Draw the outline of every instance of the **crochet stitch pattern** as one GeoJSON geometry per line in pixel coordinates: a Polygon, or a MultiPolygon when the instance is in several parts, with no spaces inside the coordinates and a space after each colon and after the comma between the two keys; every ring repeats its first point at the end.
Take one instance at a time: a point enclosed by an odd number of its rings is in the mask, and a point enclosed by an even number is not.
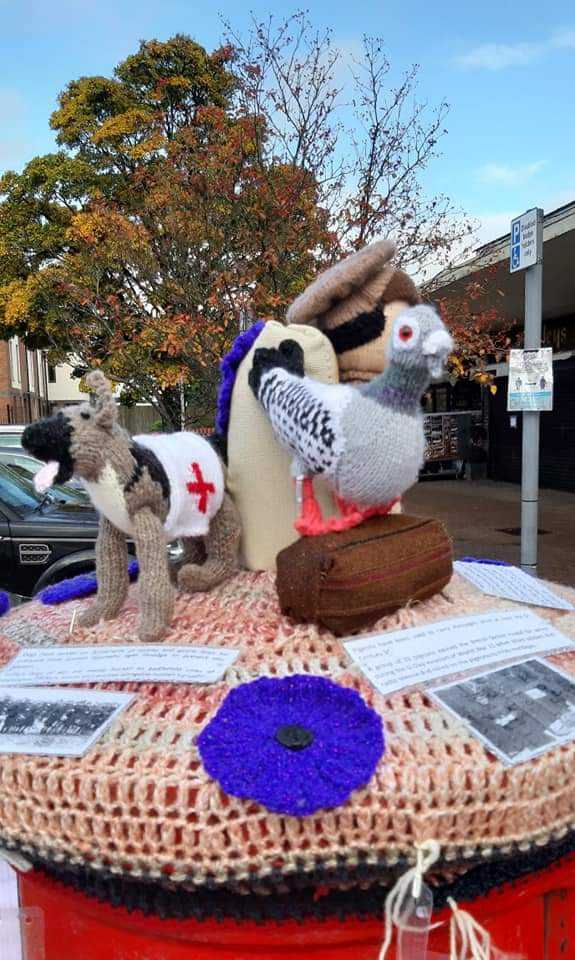
{"type": "MultiPolygon", "coordinates": [[[[179,595],[167,643],[239,647],[240,655],[221,682],[211,685],[111,683],[95,686],[137,692],[137,698],[83,758],[0,755],[0,844],[48,865],[187,889],[267,893],[324,886],[333,890],[387,883],[405,861],[411,862],[415,844],[433,838],[442,846],[438,876],[457,876],[490,863],[514,863],[517,858],[562,844],[567,850],[575,836],[575,742],[562,745],[529,762],[508,769],[467,732],[466,728],[417,689],[382,697],[351,664],[340,641],[315,625],[296,625],[280,614],[272,574],[241,573],[211,592],[198,596],[179,595]],[[357,694],[384,719],[386,748],[367,787],[355,790],[341,806],[304,817],[273,813],[252,801],[229,797],[203,768],[196,740],[220,708],[230,690],[263,676],[280,677],[301,673],[328,678],[357,694]]],[[[109,644],[136,642],[137,584],[118,620],[69,633],[72,610],[68,606],[46,607],[36,602],[15,609],[0,621],[0,663],[5,663],[18,651],[18,622],[63,644],[109,644]]],[[[442,594],[381,620],[371,631],[415,626],[456,616],[510,608],[513,604],[484,595],[456,575],[442,594]]],[[[541,608],[537,614],[575,640],[575,613],[541,608]]],[[[575,674],[575,650],[548,658],[563,669],[575,674]]],[[[556,586],[557,593],[573,601],[575,591],[556,586]]]]}
{"type": "Polygon", "coordinates": [[[249,684],[243,684],[230,692],[216,715],[202,732],[197,742],[204,766],[229,795],[256,800],[272,812],[303,816],[344,803],[355,788],[366,786],[373,775],[384,748],[381,718],[365,704],[357,693],[322,677],[302,675],[280,678],[263,677],[249,684]]]}

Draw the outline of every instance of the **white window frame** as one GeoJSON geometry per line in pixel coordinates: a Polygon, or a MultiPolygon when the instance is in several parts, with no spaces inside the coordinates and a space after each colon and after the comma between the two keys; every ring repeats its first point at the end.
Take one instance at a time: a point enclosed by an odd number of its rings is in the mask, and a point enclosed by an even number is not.
{"type": "Polygon", "coordinates": [[[28,383],[28,391],[31,393],[37,393],[36,370],[35,366],[36,362],[36,355],[34,351],[26,350],[27,373],[28,383]]]}
{"type": "Polygon", "coordinates": [[[13,388],[21,388],[21,375],[20,352],[19,338],[16,336],[9,340],[10,373],[11,379],[11,384],[13,388]]]}

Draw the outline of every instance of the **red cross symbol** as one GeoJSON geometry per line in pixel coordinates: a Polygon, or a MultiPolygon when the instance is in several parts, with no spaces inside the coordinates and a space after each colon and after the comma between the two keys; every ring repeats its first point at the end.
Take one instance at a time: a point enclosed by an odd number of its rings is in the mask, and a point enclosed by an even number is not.
{"type": "Polygon", "coordinates": [[[208,494],[215,494],[215,487],[213,483],[205,481],[198,463],[194,462],[190,466],[195,478],[195,482],[187,482],[187,489],[190,494],[196,494],[199,496],[198,507],[199,511],[204,514],[206,513],[208,501],[208,494]]]}

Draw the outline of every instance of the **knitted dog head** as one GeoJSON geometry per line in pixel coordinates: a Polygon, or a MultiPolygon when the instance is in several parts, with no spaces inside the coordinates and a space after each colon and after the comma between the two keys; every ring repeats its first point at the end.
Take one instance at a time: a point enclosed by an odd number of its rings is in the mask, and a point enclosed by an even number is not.
{"type": "Polygon", "coordinates": [[[36,476],[39,489],[45,489],[53,483],[64,483],[74,475],[89,481],[96,480],[103,469],[113,447],[125,447],[129,442],[128,434],[119,426],[115,399],[106,379],[101,371],[93,371],[85,380],[92,392],[92,401],[66,407],[53,416],[37,421],[26,428],[22,437],[22,446],[33,456],[45,463],[47,467],[36,476]]]}
{"type": "Polygon", "coordinates": [[[340,381],[354,382],[369,381],[384,370],[386,359],[386,349],[393,320],[403,308],[422,302],[419,293],[411,278],[390,263],[396,248],[391,241],[383,240],[372,244],[349,256],[318,276],[294,302],[287,312],[287,323],[317,326],[330,340],[338,357],[340,381]]]}

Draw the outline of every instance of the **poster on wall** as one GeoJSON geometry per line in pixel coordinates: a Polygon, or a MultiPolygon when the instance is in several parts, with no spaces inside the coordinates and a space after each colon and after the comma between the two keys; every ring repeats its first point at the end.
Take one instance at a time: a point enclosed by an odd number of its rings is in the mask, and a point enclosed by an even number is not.
{"type": "Polygon", "coordinates": [[[537,350],[511,350],[509,357],[508,398],[508,411],[551,411],[553,407],[553,352],[551,348],[542,348],[537,350]]]}

